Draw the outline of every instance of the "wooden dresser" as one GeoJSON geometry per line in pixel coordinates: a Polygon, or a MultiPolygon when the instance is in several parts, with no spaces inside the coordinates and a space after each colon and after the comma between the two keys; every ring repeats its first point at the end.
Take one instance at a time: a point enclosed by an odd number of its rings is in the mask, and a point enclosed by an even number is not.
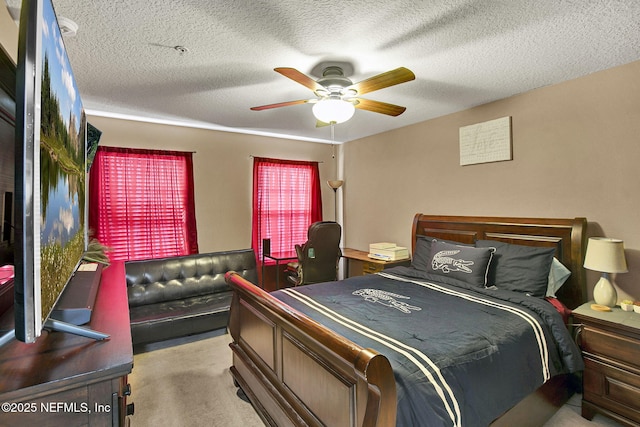
{"type": "Polygon", "coordinates": [[[578,341],[583,353],[585,364],[583,386],[582,417],[591,420],[596,413],[601,413],[626,426],[640,426],[640,314],[632,312],[624,312],[618,307],[613,308],[611,312],[602,312],[591,310],[592,301],[579,307],[573,311],[574,323],[579,325],[578,341]]]}
{"type": "MultiPolygon", "coordinates": [[[[134,365],[124,267],[124,263],[115,263],[103,270],[100,285],[90,323],[86,326],[97,331],[109,334],[110,338],[101,342],[67,333],[44,331],[34,344],[27,344],[13,340],[0,349],[0,426],[37,425],[73,427],[78,426],[126,426],[129,422],[127,415],[133,411],[133,407],[127,404],[126,397],[130,393],[127,377],[134,365]]],[[[12,321],[13,312],[2,317],[2,328],[7,328],[12,321]]]]}

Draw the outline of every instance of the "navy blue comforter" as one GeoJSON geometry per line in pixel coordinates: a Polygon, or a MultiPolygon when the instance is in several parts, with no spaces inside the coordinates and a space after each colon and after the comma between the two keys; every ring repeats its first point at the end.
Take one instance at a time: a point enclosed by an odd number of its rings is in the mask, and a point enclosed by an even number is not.
{"type": "Polygon", "coordinates": [[[356,277],[345,280],[276,291],[272,295],[363,347],[377,350],[388,358],[394,370],[397,386],[398,411],[397,426],[485,426],[556,374],[583,370],[583,364],[579,351],[555,308],[545,300],[514,292],[478,288],[456,280],[428,274],[409,267],[397,267],[378,274],[356,277]]]}

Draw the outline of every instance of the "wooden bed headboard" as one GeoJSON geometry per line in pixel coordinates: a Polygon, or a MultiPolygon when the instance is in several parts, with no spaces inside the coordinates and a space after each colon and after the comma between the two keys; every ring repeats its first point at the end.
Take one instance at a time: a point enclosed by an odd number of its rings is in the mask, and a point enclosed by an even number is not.
{"type": "Polygon", "coordinates": [[[556,247],[555,257],[564,264],[572,273],[568,280],[557,293],[557,298],[572,310],[587,300],[585,273],[583,266],[584,254],[586,246],[586,219],[581,217],[570,219],[540,218],[514,218],[428,215],[417,213],[414,218],[412,233],[412,252],[415,251],[416,236],[420,235],[472,244],[478,240],[486,239],[521,245],[551,247],[556,247]]]}

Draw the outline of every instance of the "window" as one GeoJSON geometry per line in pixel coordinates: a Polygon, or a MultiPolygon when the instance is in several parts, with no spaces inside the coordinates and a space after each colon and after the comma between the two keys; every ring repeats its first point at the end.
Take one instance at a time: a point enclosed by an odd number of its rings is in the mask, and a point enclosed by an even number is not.
{"type": "Polygon", "coordinates": [[[110,248],[110,260],[136,260],[186,255],[198,253],[194,198],[192,153],[107,147],[103,146],[98,149],[90,174],[89,224],[96,238],[104,245],[110,248]]]}
{"type": "Polygon", "coordinates": [[[322,220],[322,208],[318,162],[293,161],[261,158],[254,158],[253,193],[253,212],[252,245],[259,259],[262,259],[262,240],[266,238],[271,239],[271,253],[293,253],[295,244],[303,244],[307,239],[307,229],[314,222],[322,220]]]}

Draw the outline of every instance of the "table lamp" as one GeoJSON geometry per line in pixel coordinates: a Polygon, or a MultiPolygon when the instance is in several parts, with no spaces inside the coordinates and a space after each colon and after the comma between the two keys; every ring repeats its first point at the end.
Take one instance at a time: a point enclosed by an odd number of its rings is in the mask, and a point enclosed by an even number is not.
{"type": "Polygon", "coordinates": [[[623,273],[628,271],[624,251],[623,240],[601,237],[593,237],[588,240],[587,250],[585,256],[584,267],[587,269],[601,272],[602,276],[596,284],[593,291],[594,301],[599,304],[611,307],[617,305],[617,292],[612,282],[609,278],[609,273],[623,273]]]}

